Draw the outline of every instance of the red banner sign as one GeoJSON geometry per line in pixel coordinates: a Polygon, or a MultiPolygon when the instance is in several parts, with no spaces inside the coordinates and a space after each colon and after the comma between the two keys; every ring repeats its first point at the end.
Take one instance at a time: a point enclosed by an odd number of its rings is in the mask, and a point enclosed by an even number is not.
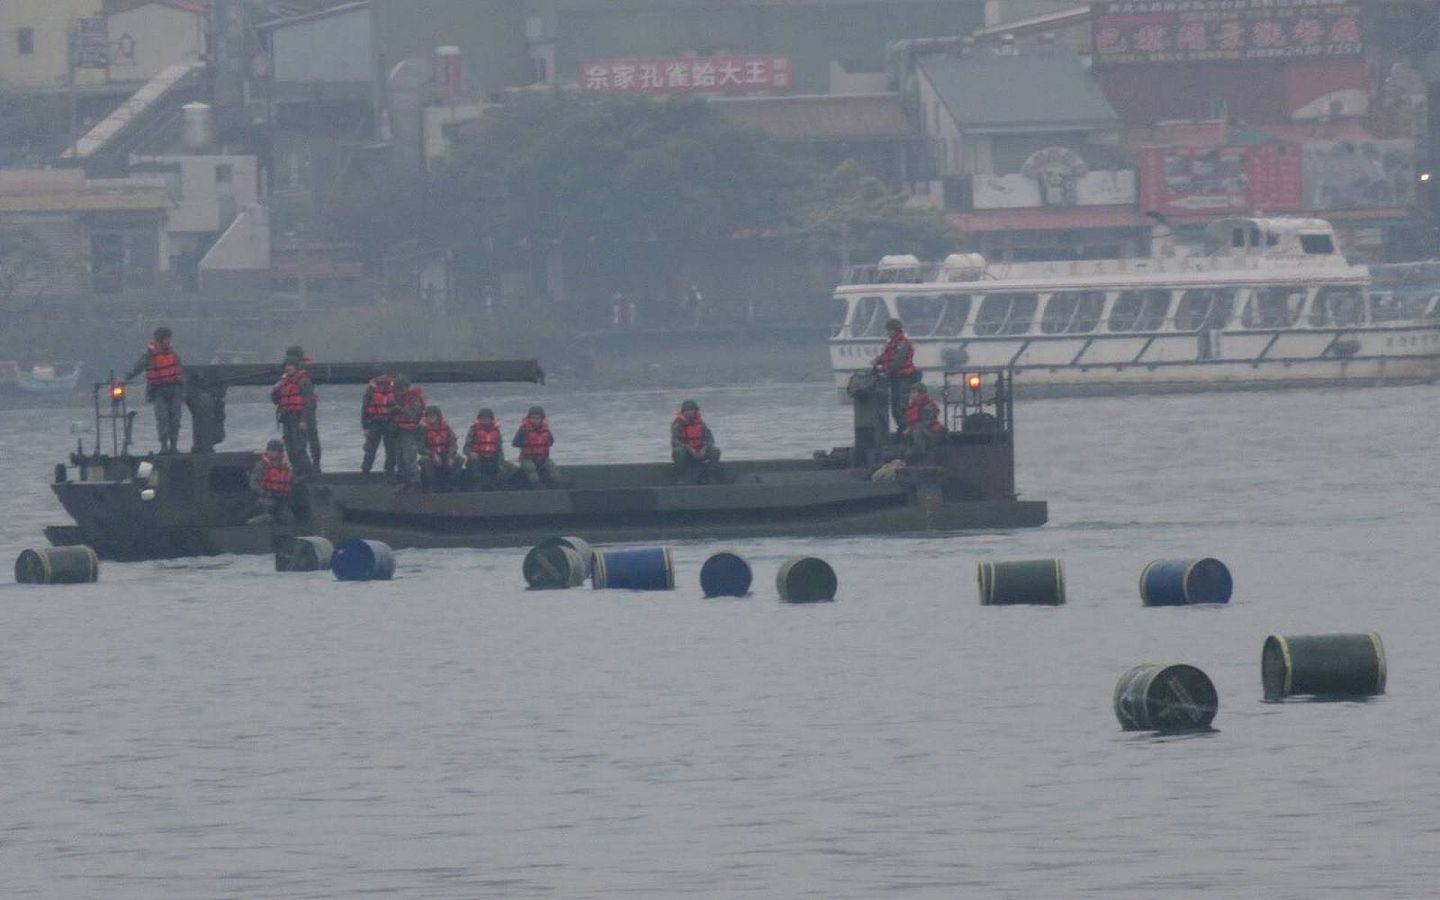
{"type": "Polygon", "coordinates": [[[1170,147],[1146,148],[1140,152],[1141,176],[1141,203],[1145,209],[1169,215],[1217,215],[1295,211],[1302,207],[1301,153],[1298,146],[1276,144],[1250,147],[1170,147]]]}
{"type": "Polygon", "coordinates": [[[1116,0],[1094,4],[1093,45],[1097,63],[1105,64],[1175,62],[1351,55],[1362,54],[1359,4],[1353,0],[1116,0]]]}
{"type": "Polygon", "coordinates": [[[777,56],[712,56],[649,60],[628,59],[593,62],[582,64],[580,88],[588,92],[623,94],[722,93],[744,93],[788,90],[794,84],[790,58],[777,56]]]}

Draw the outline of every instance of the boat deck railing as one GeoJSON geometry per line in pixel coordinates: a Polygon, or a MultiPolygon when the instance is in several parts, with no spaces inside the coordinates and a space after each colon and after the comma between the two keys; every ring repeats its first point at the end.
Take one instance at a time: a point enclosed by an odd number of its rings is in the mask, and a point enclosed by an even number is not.
{"type": "Polygon", "coordinates": [[[992,367],[948,370],[943,373],[942,402],[944,424],[951,433],[992,433],[1008,434],[1013,431],[1013,369],[992,367]]]}

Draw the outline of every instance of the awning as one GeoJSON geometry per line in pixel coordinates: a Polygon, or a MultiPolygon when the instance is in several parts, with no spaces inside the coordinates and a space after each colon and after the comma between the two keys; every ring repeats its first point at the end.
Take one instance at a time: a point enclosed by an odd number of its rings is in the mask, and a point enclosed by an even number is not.
{"type": "Polygon", "coordinates": [[[1084,229],[1149,228],[1154,223],[1133,207],[1104,206],[1100,207],[1033,208],[984,210],[967,213],[949,213],[946,218],[954,228],[967,232],[1084,229]]]}

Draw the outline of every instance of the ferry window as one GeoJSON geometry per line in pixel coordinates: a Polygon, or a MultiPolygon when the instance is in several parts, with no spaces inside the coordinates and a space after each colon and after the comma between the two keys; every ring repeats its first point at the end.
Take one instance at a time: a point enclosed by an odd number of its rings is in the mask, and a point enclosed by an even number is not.
{"type": "Polygon", "coordinates": [[[1169,306],[1169,292],[1162,289],[1122,291],[1117,298],[1109,316],[1108,327],[1111,332],[1146,331],[1157,331],[1163,323],[1169,306]]]}
{"type": "Polygon", "coordinates": [[[1302,234],[1299,238],[1303,252],[1307,254],[1322,255],[1331,254],[1335,252],[1331,236],[1327,234],[1320,234],[1316,235],[1302,234]]]}
{"type": "Polygon", "coordinates": [[[935,295],[921,295],[917,296],[900,296],[896,301],[899,311],[899,317],[902,321],[908,334],[916,337],[927,336],[933,333],[944,311],[945,303],[943,296],[935,295]]]}
{"type": "Polygon", "coordinates": [[[1222,328],[1228,323],[1233,309],[1234,289],[1193,289],[1185,292],[1182,296],[1175,315],[1175,328],[1180,331],[1198,331],[1202,329],[1211,330],[1222,328]]]}
{"type": "Polygon", "coordinates": [[[1003,333],[1012,335],[1023,334],[1029,331],[1033,322],[1038,304],[1038,295],[1021,293],[1019,294],[997,295],[997,297],[1005,299],[1008,304],[1008,314],[1002,329],[1003,333]]]}
{"type": "Polygon", "coordinates": [[[831,306],[830,322],[832,329],[832,335],[838,335],[844,328],[848,313],[848,301],[842,296],[836,295],[832,297],[831,306]]]}
{"type": "Polygon", "coordinates": [[[1432,298],[1431,294],[1404,294],[1382,293],[1371,296],[1371,319],[1376,323],[1396,321],[1417,320],[1424,318],[1432,298]]]}
{"type": "Polygon", "coordinates": [[[977,313],[974,328],[976,334],[986,336],[999,334],[1009,313],[1010,301],[1009,295],[992,295],[984,298],[977,313]]]}
{"type": "Polygon", "coordinates": [[[1103,312],[1106,297],[1103,291],[1087,291],[1081,293],[1075,315],[1070,324],[1069,333],[1087,333],[1093,331],[1100,322],[1103,312]]]}
{"type": "Polygon", "coordinates": [[[1056,334],[1063,333],[1069,330],[1069,326],[1079,302],[1080,296],[1079,292],[1057,292],[1052,294],[1046,305],[1044,313],[1041,319],[1041,329],[1044,334],[1056,334]]]}
{"type": "Polygon", "coordinates": [[[856,305],[850,321],[850,333],[852,337],[876,337],[884,335],[884,322],[890,317],[883,296],[867,296],[861,298],[856,305]]]}
{"type": "Polygon", "coordinates": [[[1362,298],[1358,290],[1351,287],[1330,286],[1321,288],[1317,293],[1310,312],[1309,321],[1311,325],[1317,327],[1358,325],[1364,322],[1364,306],[1362,298]]]}
{"type": "Polygon", "coordinates": [[[1293,326],[1299,316],[1306,297],[1306,289],[1301,286],[1271,286],[1254,289],[1242,313],[1242,325],[1251,328],[1287,328],[1293,326]]]}
{"type": "Polygon", "coordinates": [[[961,334],[968,320],[972,303],[970,295],[948,294],[943,296],[945,303],[942,315],[934,330],[933,334],[947,336],[961,334]]]}
{"type": "Polygon", "coordinates": [[[1238,227],[1232,229],[1232,248],[1244,248],[1246,245],[1245,229],[1238,227]]]}

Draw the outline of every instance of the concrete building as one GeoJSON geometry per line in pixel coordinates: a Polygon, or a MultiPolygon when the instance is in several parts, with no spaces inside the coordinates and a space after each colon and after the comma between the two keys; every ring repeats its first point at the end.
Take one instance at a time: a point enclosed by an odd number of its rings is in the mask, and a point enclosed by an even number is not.
{"type": "Polygon", "coordinates": [[[115,9],[106,15],[110,51],[107,77],[110,82],[145,82],[175,63],[200,59],[205,55],[208,3],[203,0],[148,0],[115,9]]]}
{"type": "MultiPolygon", "coordinates": [[[[0,6],[0,82],[13,90],[43,90],[64,88],[74,83],[90,83],[104,80],[102,0],[5,0],[0,6]],[[97,43],[101,56],[84,59],[72,54],[72,35],[77,35],[83,22],[93,35],[97,22],[102,33],[97,43]]],[[[96,39],[89,38],[87,49],[96,50],[96,39]]]]}

